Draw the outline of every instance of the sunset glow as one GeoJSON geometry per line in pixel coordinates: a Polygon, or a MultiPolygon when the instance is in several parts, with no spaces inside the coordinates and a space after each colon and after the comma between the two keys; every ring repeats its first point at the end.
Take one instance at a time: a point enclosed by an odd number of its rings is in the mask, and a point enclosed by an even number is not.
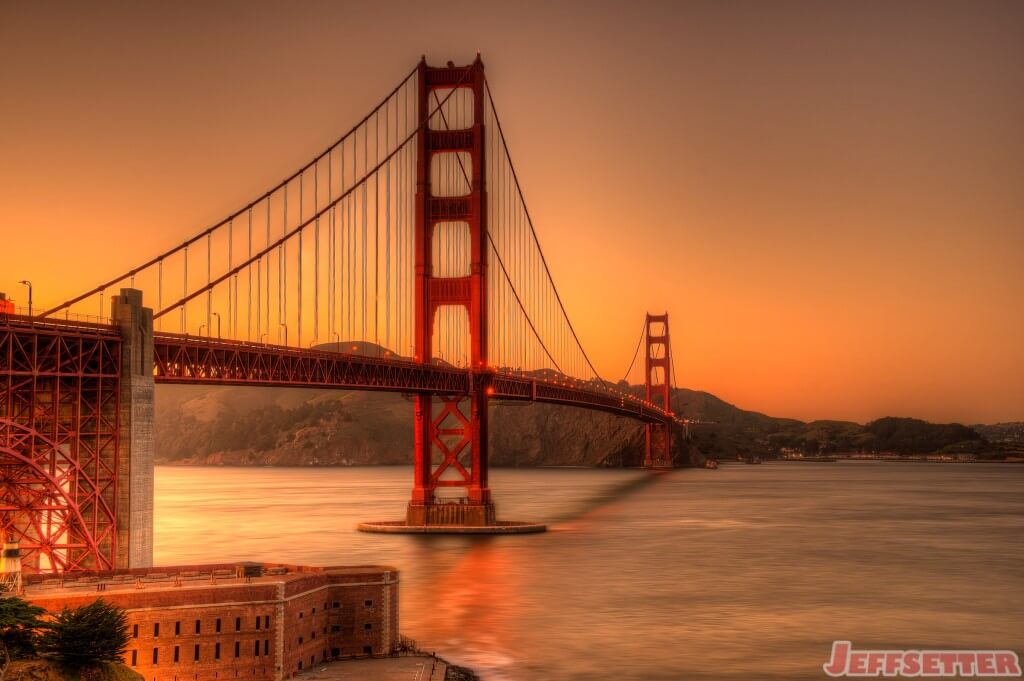
{"type": "Polygon", "coordinates": [[[36,307],[54,304],[181,241],[271,186],[355,123],[419,57],[468,63],[481,50],[545,252],[577,331],[603,376],[615,380],[624,372],[645,312],[670,312],[679,383],[776,416],[869,420],[889,413],[969,423],[1019,419],[1024,409],[1024,315],[1020,314],[1024,291],[1024,78],[1020,4],[908,3],[867,13],[836,4],[620,4],[403,5],[399,24],[381,22],[368,6],[321,3],[296,7],[248,4],[244,17],[231,3],[199,8],[5,3],[0,9],[0,150],[1,289],[25,305],[24,278],[33,281],[36,307]],[[279,55],[299,53],[302,65],[284,67],[279,55]]]}

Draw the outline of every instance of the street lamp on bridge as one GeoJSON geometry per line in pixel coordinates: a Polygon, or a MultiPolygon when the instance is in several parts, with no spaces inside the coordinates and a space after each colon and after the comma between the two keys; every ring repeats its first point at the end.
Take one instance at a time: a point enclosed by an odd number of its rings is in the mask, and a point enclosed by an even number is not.
{"type": "Polygon", "coordinates": [[[32,283],[28,280],[22,280],[17,283],[27,286],[28,290],[28,315],[32,317],[33,299],[33,288],[32,283]]]}

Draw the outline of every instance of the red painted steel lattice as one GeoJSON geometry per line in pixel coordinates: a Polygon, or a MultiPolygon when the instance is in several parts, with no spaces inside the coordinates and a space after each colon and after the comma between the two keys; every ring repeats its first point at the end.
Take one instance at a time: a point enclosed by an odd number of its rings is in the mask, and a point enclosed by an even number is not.
{"type": "Polygon", "coordinates": [[[0,424],[0,531],[18,540],[24,553],[23,567],[27,572],[84,569],[108,569],[114,567],[117,547],[117,494],[119,455],[119,403],[120,339],[112,328],[85,324],[45,323],[22,318],[0,320],[0,424]]]}

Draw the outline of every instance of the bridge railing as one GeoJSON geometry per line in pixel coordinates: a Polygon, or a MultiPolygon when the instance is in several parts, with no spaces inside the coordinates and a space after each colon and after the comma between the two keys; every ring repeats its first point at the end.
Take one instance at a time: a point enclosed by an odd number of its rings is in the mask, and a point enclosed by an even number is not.
{"type": "Polygon", "coordinates": [[[27,308],[18,306],[14,308],[14,313],[0,313],[0,325],[7,325],[23,327],[31,327],[36,329],[66,332],[71,329],[83,332],[110,333],[114,330],[112,322],[109,318],[91,315],[84,315],[69,313],[66,318],[49,318],[29,315],[27,308]]]}

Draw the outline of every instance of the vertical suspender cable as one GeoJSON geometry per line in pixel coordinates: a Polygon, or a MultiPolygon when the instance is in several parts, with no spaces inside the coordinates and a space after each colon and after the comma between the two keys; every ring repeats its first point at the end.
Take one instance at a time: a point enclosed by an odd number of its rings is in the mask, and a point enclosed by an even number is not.
{"type": "MultiPolygon", "coordinates": [[[[302,347],[302,330],[303,286],[303,231],[301,228],[298,233],[297,274],[297,299],[296,303],[297,311],[297,325],[296,338],[298,347],[302,347]]],[[[304,215],[303,211],[304,203],[304,189],[303,184],[304,172],[299,177],[299,199],[298,218],[300,226],[304,221],[304,215]]]]}
{"type": "Polygon", "coordinates": [[[313,322],[313,342],[319,342],[319,289],[320,285],[319,268],[320,244],[320,229],[319,204],[318,200],[319,192],[319,162],[314,167],[314,214],[318,216],[315,221],[314,230],[314,282],[313,289],[314,299],[313,322]]]}
{"type": "MultiPolygon", "coordinates": [[[[247,267],[247,312],[246,325],[247,329],[246,334],[246,340],[251,342],[252,328],[252,267],[247,267]]],[[[247,212],[247,230],[248,234],[247,253],[247,260],[252,260],[252,242],[253,236],[252,213],[251,205],[247,212]]]]}
{"type": "Polygon", "coordinates": [[[207,244],[207,287],[206,324],[207,335],[210,336],[210,325],[212,317],[212,290],[208,289],[211,282],[212,252],[211,236],[209,233],[206,240],[207,244]]]}
{"type": "MultiPolygon", "coordinates": [[[[162,301],[163,295],[163,259],[158,260],[158,309],[163,309],[162,301]]],[[[157,321],[157,329],[162,329],[162,318],[157,321]]]]}

